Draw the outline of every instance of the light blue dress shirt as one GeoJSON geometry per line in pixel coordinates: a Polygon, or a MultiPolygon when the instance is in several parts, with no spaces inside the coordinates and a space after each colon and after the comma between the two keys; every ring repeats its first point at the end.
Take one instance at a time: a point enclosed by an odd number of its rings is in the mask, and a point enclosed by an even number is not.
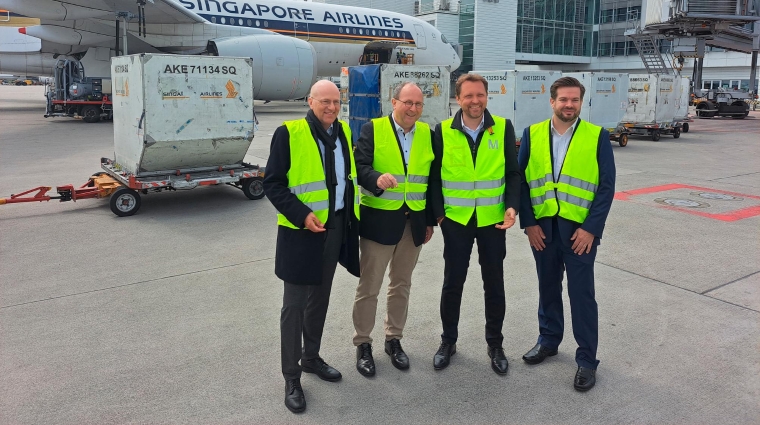
{"type": "Polygon", "coordinates": [[[464,130],[471,138],[476,144],[477,140],[477,137],[484,125],[484,119],[485,115],[483,114],[480,124],[474,129],[471,129],[466,126],[464,122],[463,118],[461,119],[462,123],[462,127],[464,130]]]}
{"type": "MultiPolygon", "coordinates": [[[[334,152],[336,172],[337,182],[335,204],[335,211],[343,209],[345,205],[344,198],[346,185],[345,166],[345,159],[342,150],[340,137],[338,138],[334,152]]],[[[322,155],[323,163],[323,170],[325,165],[324,156],[325,158],[325,148],[322,140],[318,140],[319,147],[322,155]]],[[[332,134],[332,126],[327,130],[328,134],[332,134]]]]}
{"type": "Polygon", "coordinates": [[[405,165],[408,165],[410,152],[414,135],[416,128],[416,122],[408,133],[404,133],[404,129],[395,121],[395,117],[391,116],[397,133],[401,144],[405,165]]]}

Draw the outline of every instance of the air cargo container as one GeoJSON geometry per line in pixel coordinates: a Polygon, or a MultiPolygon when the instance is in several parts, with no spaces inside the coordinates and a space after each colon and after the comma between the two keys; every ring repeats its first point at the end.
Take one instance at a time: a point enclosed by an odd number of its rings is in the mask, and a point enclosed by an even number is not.
{"type": "Polygon", "coordinates": [[[675,139],[681,136],[681,123],[675,119],[679,109],[681,77],[667,74],[662,75],[654,74],[629,74],[628,104],[626,112],[621,121],[621,125],[625,127],[631,134],[648,135],[655,141],[659,140],[662,133],[672,134],[675,139]]]}
{"type": "Polygon", "coordinates": [[[238,165],[242,163],[254,135],[252,68],[251,59],[202,56],[185,56],[154,54],[140,54],[112,58],[114,124],[114,162],[121,169],[136,176],[164,171],[238,165]]]}
{"type": "Polygon", "coordinates": [[[383,64],[375,65],[352,66],[348,68],[348,106],[349,124],[351,128],[353,141],[357,140],[362,126],[371,119],[389,115],[392,111],[392,93],[399,84],[409,81],[418,85],[422,89],[424,106],[420,121],[427,123],[433,128],[439,123],[450,116],[450,74],[449,67],[412,65],[383,64]]]}
{"type": "Polygon", "coordinates": [[[576,78],[584,85],[585,92],[580,115],[581,119],[602,127],[613,133],[625,114],[628,103],[628,74],[622,73],[591,73],[563,73],[562,75],[576,78]]]}

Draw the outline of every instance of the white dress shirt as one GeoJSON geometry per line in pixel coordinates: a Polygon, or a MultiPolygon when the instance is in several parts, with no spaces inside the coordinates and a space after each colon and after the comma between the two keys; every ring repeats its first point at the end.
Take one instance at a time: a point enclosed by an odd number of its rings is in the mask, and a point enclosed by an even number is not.
{"type": "Polygon", "coordinates": [[[553,164],[553,173],[555,182],[558,180],[564,160],[568,150],[570,141],[574,132],[576,126],[578,122],[578,117],[572,124],[562,135],[554,127],[553,119],[550,120],[551,124],[552,142],[553,164]]]}

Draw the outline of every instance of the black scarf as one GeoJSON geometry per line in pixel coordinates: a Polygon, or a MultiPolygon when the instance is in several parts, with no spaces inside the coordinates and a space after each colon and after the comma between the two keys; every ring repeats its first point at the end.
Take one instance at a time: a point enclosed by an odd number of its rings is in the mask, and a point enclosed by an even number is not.
{"type": "MultiPolygon", "coordinates": [[[[324,165],[326,177],[326,182],[329,188],[337,186],[337,179],[335,169],[335,161],[334,152],[338,137],[338,121],[336,120],[332,125],[332,134],[328,133],[321,122],[316,116],[313,111],[309,110],[307,114],[306,119],[317,139],[323,143],[325,147],[324,158],[324,165]]],[[[330,191],[334,193],[334,189],[330,191]]]]}
{"type": "MultiPolygon", "coordinates": [[[[331,220],[334,215],[336,201],[335,201],[337,182],[336,168],[334,151],[337,145],[339,136],[342,134],[342,128],[338,120],[333,123],[331,134],[327,132],[321,122],[310,109],[307,113],[306,119],[310,127],[315,138],[322,142],[324,146],[324,166],[326,182],[330,194],[329,203],[328,228],[334,228],[335,220],[331,220]]],[[[341,143],[341,147],[344,151],[344,158],[347,158],[347,154],[341,143]]]]}

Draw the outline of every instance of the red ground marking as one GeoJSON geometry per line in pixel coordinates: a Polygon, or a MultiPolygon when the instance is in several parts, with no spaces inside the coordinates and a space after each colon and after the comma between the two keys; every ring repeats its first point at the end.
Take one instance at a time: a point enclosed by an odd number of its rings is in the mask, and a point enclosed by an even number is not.
{"type": "MultiPolygon", "coordinates": [[[[689,189],[735,196],[760,200],[760,196],[751,195],[703,187],[679,184],[668,184],[664,185],[650,187],[626,191],[616,192],[613,199],[624,201],[632,201],[631,196],[641,195],[680,189],[689,189]]],[[[731,222],[760,215],[760,206],[753,206],[725,213],[713,214],[680,207],[665,205],[654,205],[657,207],[686,213],[698,216],[722,221],[731,222]]]]}

